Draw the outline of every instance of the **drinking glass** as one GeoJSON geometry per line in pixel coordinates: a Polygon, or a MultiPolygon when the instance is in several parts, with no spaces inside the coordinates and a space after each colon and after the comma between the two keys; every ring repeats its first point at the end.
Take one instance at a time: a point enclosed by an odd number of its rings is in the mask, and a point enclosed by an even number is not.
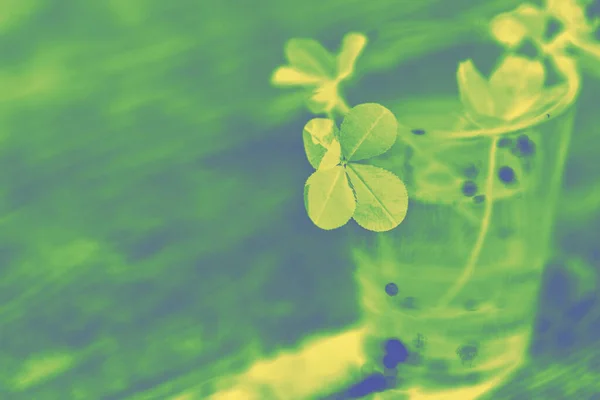
{"type": "Polygon", "coordinates": [[[395,229],[384,233],[356,232],[353,249],[362,313],[367,332],[365,352],[372,363],[381,365],[386,356],[385,341],[394,338],[408,350],[408,356],[396,365],[388,359],[382,371],[393,388],[377,395],[382,399],[474,399],[497,388],[526,360],[544,265],[547,261],[553,217],[573,125],[574,107],[580,85],[579,75],[567,57],[551,57],[544,60],[549,77],[545,84],[545,103],[527,118],[488,128],[476,127],[466,115],[460,103],[454,74],[458,64],[468,53],[485,61],[492,56],[485,44],[442,50],[370,81],[364,80],[362,85],[399,84],[397,92],[380,102],[392,110],[401,124],[396,143],[389,152],[369,162],[393,172],[406,183],[410,202],[406,219],[395,229]],[[395,285],[397,290],[385,290],[395,285]]]}

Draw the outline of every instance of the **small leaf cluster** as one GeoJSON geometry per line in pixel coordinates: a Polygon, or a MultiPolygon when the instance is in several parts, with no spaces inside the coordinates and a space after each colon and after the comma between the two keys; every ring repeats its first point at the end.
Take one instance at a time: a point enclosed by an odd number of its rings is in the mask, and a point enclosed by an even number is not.
{"type": "Polygon", "coordinates": [[[387,108],[375,103],[365,103],[352,108],[344,118],[339,129],[332,119],[316,118],[307,123],[303,131],[303,140],[308,161],[316,170],[306,181],[304,192],[305,204],[308,215],[315,225],[326,230],[335,229],[344,225],[352,218],[362,227],[368,230],[379,232],[391,230],[403,221],[406,215],[408,206],[408,194],[404,184],[396,175],[384,169],[360,162],[384,153],[390,149],[397,139],[398,122],[395,117],[387,108]]]}
{"type": "Polygon", "coordinates": [[[544,87],[546,72],[543,62],[512,54],[507,54],[501,61],[495,70],[488,79],[483,77],[471,60],[461,62],[457,70],[457,79],[460,98],[469,117],[478,125],[484,127],[492,127],[504,125],[508,122],[534,117],[546,107],[557,100],[559,96],[564,95],[564,90],[551,90],[544,87]]]}
{"type": "Polygon", "coordinates": [[[352,76],[354,72],[356,60],[362,52],[367,43],[366,35],[358,33],[348,33],[344,37],[338,54],[334,56],[317,41],[313,39],[297,38],[290,39],[286,44],[284,51],[288,64],[280,67],[275,70],[271,78],[271,84],[281,87],[299,86],[308,90],[307,106],[313,114],[329,114],[336,107],[346,107],[339,95],[339,84],[352,76]]]}
{"type": "Polygon", "coordinates": [[[524,40],[529,39],[539,48],[545,52],[562,51],[564,42],[559,48],[547,45],[561,34],[563,38],[573,43],[593,41],[593,34],[600,24],[600,20],[589,21],[586,15],[583,3],[591,3],[591,0],[545,0],[543,7],[529,3],[523,3],[513,10],[499,14],[493,18],[490,24],[490,30],[493,37],[501,44],[510,49],[518,47],[524,40]],[[551,32],[555,29],[561,32],[551,32]]]}

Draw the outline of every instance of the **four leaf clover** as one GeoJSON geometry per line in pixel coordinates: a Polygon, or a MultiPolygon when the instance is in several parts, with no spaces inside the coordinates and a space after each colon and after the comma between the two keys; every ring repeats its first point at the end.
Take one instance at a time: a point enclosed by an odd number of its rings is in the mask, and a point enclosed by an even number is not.
{"type": "Polygon", "coordinates": [[[310,163],[316,170],[307,180],[304,191],[305,205],[308,215],[315,225],[326,230],[335,229],[344,225],[352,218],[363,228],[378,232],[388,231],[399,225],[406,216],[408,205],[408,195],[404,183],[394,174],[382,168],[358,162],[383,154],[390,149],[397,139],[398,123],[394,115],[385,107],[372,103],[365,103],[352,108],[345,117],[339,130],[332,119],[316,118],[307,123],[303,132],[303,137],[306,154],[310,163]]]}
{"type": "Polygon", "coordinates": [[[329,114],[334,108],[338,107],[345,110],[347,107],[339,95],[339,84],[353,75],[355,62],[367,43],[366,37],[358,33],[348,33],[343,39],[339,53],[335,57],[317,41],[312,39],[292,38],[286,44],[284,50],[288,65],[277,68],[271,78],[271,83],[276,86],[299,86],[308,89],[310,93],[307,104],[313,114],[329,114]]]}

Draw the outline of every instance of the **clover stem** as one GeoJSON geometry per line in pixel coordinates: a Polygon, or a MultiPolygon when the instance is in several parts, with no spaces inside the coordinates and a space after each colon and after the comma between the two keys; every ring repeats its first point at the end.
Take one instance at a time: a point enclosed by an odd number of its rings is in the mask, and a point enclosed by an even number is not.
{"type": "Polygon", "coordinates": [[[549,43],[542,43],[541,46],[542,51],[547,54],[554,54],[564,51],[568,44],[574,44],[571,34],[567,30],[558,35],[549,43]]]}
{"type": "Polygon", "coordinates": [[[486,195],[489,199],[486,204],[479,231],[473,247],[470,253],[466,264],[461,275],[454,284],[438,302],[437,308],[441,308],[447,306],[456,296],[464,286],[472,274],[479,260],[480,255],[483,249],[483,246],[488,233],[491,220],[493,205],[493,197],[492,195],[496,164],[497,138],[494,137],[491,142],[490,147],[488,168],[486,182],[486,195]]]}
{"type": "Polygon", "coordinates": [[[341,114],[343,115],[347,114],[350,110],[350,108],[347,103],[345,99],[342,96],[338,95],[338,98],[336,106],[341,114]]]}
{"type": "Polygon", "coordinates": [[[592,55],[595,57],[600,59],[600,46],[596,41],[581,39],[567,31],[564,31],[556,37],[550,43],[541,45],[542,51],[548,54],[555,54],[564,52],[567,48],[570,45],[585,53],[592,55]]]}
{"type": "Polygon", "coordinates": [[[599,59],[600,59],[600,44],[590,41],[584,41],[572,38],[571,43],[576,47],[581,50],[585,53],[590,54],[594,56],[599,59]]]}

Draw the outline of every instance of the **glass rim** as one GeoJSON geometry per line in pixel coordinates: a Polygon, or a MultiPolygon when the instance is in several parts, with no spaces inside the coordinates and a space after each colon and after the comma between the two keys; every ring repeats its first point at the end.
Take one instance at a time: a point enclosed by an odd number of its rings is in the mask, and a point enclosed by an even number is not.
{"type": "Polygon", "coordinates": [[[540,114],[532,118],[515,122],[510,122],[494,128],[458,129],[452,130],[436,129],[428,130],[428,137],[443,140],[462,139],[473,139],[483,137],[493,137],[518,131],[548,122],[547,114],[559,116],[568,110],[575,102],[580,89],[581,79],[578,70],[573,66],[569,65],[565,68],[556,64],[556,60],[554,60],[558,70],[563,73],[565,79],[563,83],[567,88],[566,92],[561,99],[550,107],[540,112],[540,114]]]}

